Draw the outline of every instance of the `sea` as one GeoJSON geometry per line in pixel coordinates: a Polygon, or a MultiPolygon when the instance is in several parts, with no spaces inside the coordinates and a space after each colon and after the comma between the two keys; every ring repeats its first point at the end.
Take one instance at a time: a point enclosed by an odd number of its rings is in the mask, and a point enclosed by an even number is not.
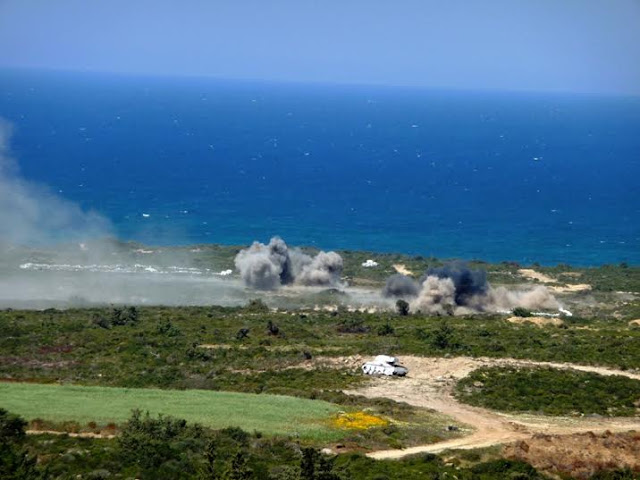
{"type": "Polygon", "coordinates": [[[640,264],[640,97],[542,93],[470,91],[400,87],[286,83],[223,79],[3,69],[0,73],[0,116],[13,125],[10,154],[19,164],[22,177],[46,185],[58,195],[109,218],[117,237],[157,246],[211,243],[242,245],[279,235],[289,244],[331,249],[362,250],[451,258],[543,264],[598,265],[608,263],[640,264]]]}

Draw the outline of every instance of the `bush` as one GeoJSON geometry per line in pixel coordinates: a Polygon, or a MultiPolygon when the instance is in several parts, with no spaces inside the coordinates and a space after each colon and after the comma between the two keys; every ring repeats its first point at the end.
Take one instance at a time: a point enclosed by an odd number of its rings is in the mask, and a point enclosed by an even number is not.
{"type": "Polygon", "coordinates": [[[394,328],[388,322],[380,326],[377,330],[377,334],[380,336],[384,336],[393,335],[395,332],[394,328]]]}
{"type": "Polygon", "coordinates": [[[156,329],[157,333],[171,337],[180,336],[182,333],[179,328],[174,325],[169,319],[167,319],[158,323],[156,329]]]}
{"type": "Polygon", "coordinates": [[[532,313],[528,310],[522,307],[515,307],[512,312],[514,316],[521,317],[531,317],[532,313]]]}
{"type": "Polygon", "coordinates": [[[245,309],[246,311],[255,312],[268,312],[269,310],[268,306],[266,305],[262,299],[251,299],[247,305],[246,304],[245,309]]]}
{"type": "Polygon", "coordinates": [[[176,470],[186,472],[195,473],[193,467],[184,454],[184,450],[200,451],[204,450],[205,443],[204,430],[198,425],[189,426],[185,420],[160,415],[158,418],[152,418],[148,412],[144,415],[138,410],[134,410],[131,417],[127,422],[117,440],[119,449],[119,455],[126,464],[137,466],[144,471],[151,471],[176,470]]]}
{"type": "Polygon", "coordinates": [[[19,416],[10,413],[4,409],[0,408],[0,478],[4,480],[32,480],[44,478],[44,473],[39,471],[36,467],[36,457],[29,455],[23,444],[26,435],[25,430],[27,422],[19,416]]]}
{"type": "Polygon", "coordinates": [[[113,308],[111,318],[111,325],[116,326],[133,325],[137,324],[138,320],[138,312],[135,306],[130,306],[132,307],[113,308]]]}
{"type": "Polygon", "coordinates": [[[438,328],[434,333],[432,337],[431,344],[434,348],[441,349],[445,349],[449,348],[452,344],[452,340],[454,331],[452,327],[449,326],[448,322],[443,321],[438,328]]]}
{"type": "Polygon", "coordinates": [[[19,416],[9,413],[7,410],[0,408],[0,443],[13,442],[17,442],[23,440],[25,436],[25,427],[27,426],[27,422],[19,416]]]}
{"type": "Polygon", "coordinates": [[[267,333],[268,335],[277,336],[280,334],[280,330],[278,326],[271,320],[270,319],[267,323],[267,333]]]}
{"type": "Polygon", "coordinates": [[[339,333],[365,333],[369,332],[370,328],[364,324],[364,320],[361,318],[353,317],[349,317],[340,322],[337,328],[339,333]]]}

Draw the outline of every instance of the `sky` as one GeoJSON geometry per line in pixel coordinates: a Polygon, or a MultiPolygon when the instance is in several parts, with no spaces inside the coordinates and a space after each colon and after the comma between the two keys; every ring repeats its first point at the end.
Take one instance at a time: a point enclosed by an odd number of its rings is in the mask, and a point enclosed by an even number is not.
{"type": "Polygon", "coordinates": [[[0,66],[110,72],[133,74],[208,75],[225,78],[364,84],[403,85],[468,89],[559,91],[640,95],[640,0],[190,0],[0,0],[0,66]]]}

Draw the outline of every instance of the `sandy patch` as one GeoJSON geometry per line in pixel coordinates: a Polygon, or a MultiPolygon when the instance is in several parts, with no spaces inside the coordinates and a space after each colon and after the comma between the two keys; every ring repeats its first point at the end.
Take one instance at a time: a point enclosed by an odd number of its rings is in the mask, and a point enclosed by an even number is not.
{"type": "Polygon", "coordinates": [[[555,326],[559,326],[565,324],[562,320],[558,318],[542,317],[535,316],[529,317],[519,317],[515,316],[507,319],[508,322],[516,324],[532,323],[540,327],[550,325],[555,326]]]}
{"type": "Polygon", "coordinates": [[[567,276],[575,278],[582,276],[582,273],[580,272],[562,272],[561,275],[563,276],[567,276]]]}
{"type": "Polygon", "coordinates": [[[546,287],[556,293],[573,293],[577,292],[588,291],[592,289],[591,285],[587,284],[565,284],[567,285],[549,286],[546,287]]]}
{"type": "MultiPolygon", "coordinates": [[[[556,285],[548,285],[547,288],[555,293],[573,293],[592,290],[592,286],[588,284],[560,284],[556,285]]],[[[536,271],[532,269],[519,269],[518,273],[522,276],[530,280],[536,280],[543,283],[550,284],[557,284],[558,280],[548,275],[536,271]]],[[[572,272],[567,272],[562,275],[566,275],[574,277],[582,275],[580,273],[572,272]]]]}
{"type": "Polygon", "coordinates": [[[398,273],[409,276],[413,276],[414,274],[412,271],[408,270],[404,264],[394,264],[393,267],[396,271],[398,273]]]}
{"type": "Polygon", "coordinates": [[[520,275],[528,279],[535,280],[545,283],[556,283],[557,281],[556,279],[540,272],[538,272],[532,269],[519,269],[518,272],[520,275]]]}
{"type": "Polygon", "coordinates": [[[117,437],[115,434],[98,433],[90,432],[67,432],[51,430],[26,430],[26,434],[31,435],[41,435],[45,434],[56,435],[65,435],[70,437],[83,438],[105,438],[109,439],[117,437]]]}

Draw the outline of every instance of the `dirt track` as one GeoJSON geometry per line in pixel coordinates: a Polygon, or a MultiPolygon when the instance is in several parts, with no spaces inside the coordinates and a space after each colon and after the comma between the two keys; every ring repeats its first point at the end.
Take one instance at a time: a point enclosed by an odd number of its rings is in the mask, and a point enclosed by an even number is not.
{"type": "MultiPolygon", "coordinates": [[[[571,369],[607,375],[620,375],[640,380],[640,374],[607,368],[560,363],[538,362],[524,360],[462,357],[443,358],[401,357],[402,363],[409,368],[409,375],[404,378],[384,378],[376,377],[365,387],[344,392],[372,397],[383,397],[435,410],[453,418],[463,431],[468,428],[472,433],[463,437],[443,442],[399,450],[376,451],[368,454],[371,458],[382,459],[397,458],[418,453],[437,453],[447,449],[471,449],[512,442],[529,438],[537,433],[552,434],[567,434],[591,431],[595,432],[640,430],[640,418],[612,418],[556,417],[536,415],[504,414],[459,403],[451,394],[456,382],[478,368],[484,366],[516,365],[529,366],[547,366],[564,369],[571,369]]],[[[341,360],[345,365],[357,365],[361,359],[355,357],[341,360]]]]}

